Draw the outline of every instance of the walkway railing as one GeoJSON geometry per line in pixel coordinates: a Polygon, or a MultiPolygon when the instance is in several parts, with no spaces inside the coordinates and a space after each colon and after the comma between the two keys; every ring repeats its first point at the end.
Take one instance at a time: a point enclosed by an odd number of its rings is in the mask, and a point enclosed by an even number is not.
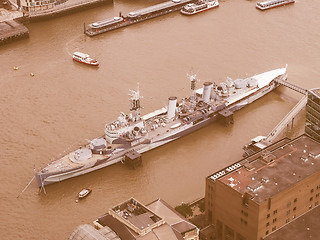
{"type": "Polygon", "coordinates": [[[291,110],[278,124],[268,135],[266,138],[266,141],[272,142],[281,132],[294,118],[306,105],[307,101],[307,96],[304,96],[291,110]]]}
{"type": "Polygon", "coordinates": [[[281,79],[276,79],[275,81],[278,83],[291,89],[305,95],[307,94],[308,90],[301,87],[293,83],[291,83],[287,81],[285,81],[281,79]]]}

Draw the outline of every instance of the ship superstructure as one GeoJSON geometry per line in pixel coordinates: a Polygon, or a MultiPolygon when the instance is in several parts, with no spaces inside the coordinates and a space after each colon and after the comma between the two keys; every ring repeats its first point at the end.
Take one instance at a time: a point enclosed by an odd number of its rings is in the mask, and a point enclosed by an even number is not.
{"type": "Polygon", "coordinates": [[[97,170],[115,163],[125,161],[126,157],[130,155],[138,155],[155,148],[175,140],[196,130],[203,127],[216,120],[219,115],[222,111],[227,111],[232,113],[253,102],[271,91],[279,85],[276,81],[277,79],[286,80],[287,76],[286,68],[281,68],[243,79],[238,79],[234,80],[227,78],[226,82],[218,84],[210,82],[204,82],[203,87],[196,90],[196,84],[199,80],[195,74],[188,75],[191,87],[191,95],[180,100],[175,96],[168,97],[168,106],[162,108],[142,116],[140,112],[141,108],[139,86],[136,91],[130,91],[130,114],[121,113],[115,121],[106,124],[104,136],[91,140],[87,145],[83,146],[76,150],[51,163],[40,171],[36,173],[37,182],[40,187],[97,170]]]}

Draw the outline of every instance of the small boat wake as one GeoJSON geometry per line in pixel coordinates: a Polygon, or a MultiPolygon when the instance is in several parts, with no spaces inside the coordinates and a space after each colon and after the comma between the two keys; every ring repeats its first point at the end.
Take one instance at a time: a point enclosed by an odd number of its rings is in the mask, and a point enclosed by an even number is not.
{"type": "Polygon", "coordinates": [[[82,34],[80,35],[79,35],[68,41],[65,46],[65,51],[66,51],[68,55],[72,57],[73,55],[74,50],[80,50],[84,49],[80,47],[79,46],[83,45],[84,39],[85,36],[82,34]]]}

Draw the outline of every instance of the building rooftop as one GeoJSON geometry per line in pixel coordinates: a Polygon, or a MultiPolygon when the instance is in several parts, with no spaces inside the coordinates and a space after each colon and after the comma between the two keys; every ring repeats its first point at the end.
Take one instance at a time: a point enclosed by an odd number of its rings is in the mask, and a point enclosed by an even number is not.
{"type": "Polygon", "coordinates": [[[107,227],[111,229],[118,235],[121,240],[175,240],[183,240],[185,234],[191,231],[197,230],[197,227],[188,221],[171,207],[171,206],[161,199],[158,199],[145,206],[135,200],[132,198],[114,207],[106,214],[100,217],[93,223],[101,230],[107,227]]]}
{"type": "Polygon", "coordinates": [[[194,225],[186,221],[182,220],[182,221],[175,224],[171,225],[172,228],[181,234],[183,234],[193,230],[196,228],[194,225]]]}
{"type": "Polygon", "coordinates": [[[116,206],[109,210],[109,214],[122,222],[138,234],[142,236],[149,232],[154,228],[159,226],[165,223],[163,219],[146,207],[133,198],[132,198],[116,206]]]}
{"type": "Polygon", "coordinates": [[[309,90],[315,94],[319,97],[320,97],[320,88],[315,89],[309,90]]]}
{"type": "Polygon", "coordinates": [[[320,171],[320,143],[305,135],[302,135],[297,138],[275,149],[272,149],[272,145],[268,148],[253,156],[251,156],[237,163],[237,167],[222,172],[221,176],[214,175],[210,177],[213,181],[213,176],[216,176],[216,179],[231,187],[242,194],[246,192],[252,195],[252,200],[258,203],[260,203],[273,196],[289,188],[296,183],[315,173],[320,171]]]}
{"type": "Polygon", "coordinates": [[[264,240],[280,240],[284,239],[297,240],[305,239],[304,240],[312,239],[312,240],[316,239],[320,239],[320,230],[319,232],[320,224],[319,218],[320,214],[320,207],[318,206],[300,217],[274,232],[264,238],[264,240]]]}
{"type": "Polygon", "coordinates": [[[69,240],[121,240],[115,232],[108,227],[102,228],[104,229],[97,230],[91,226],[87,224],[83,224],[83,225],[78,226],[72,233],[69,238],[69,240]]]}

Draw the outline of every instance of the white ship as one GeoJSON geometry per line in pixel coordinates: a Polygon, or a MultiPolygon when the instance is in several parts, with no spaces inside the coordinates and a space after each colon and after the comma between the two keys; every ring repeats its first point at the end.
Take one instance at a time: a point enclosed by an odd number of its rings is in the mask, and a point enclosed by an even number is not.
{"type": "Polygon", "coordinates": [[[90,65],[94,66],[98,66],[99,64],[100,63],[96,60],[92,58],[87,54],[79,52],[74,52],[73,55],[73,60],[75,60],[75,61],[90,65]]]}
{"type": "Polygon", "coordinates": [[[218,0],[201,0],[199,1],[194,3],[190,3],[184,6],[180,11],[182,14],[187,15],[191,15],[205,11],[219,6],[219,4],[218,0]]]}
{"type": "Polygon", "coordinates": [[[114,121],[106,124],[105,128],[105,132],[103,136],[89,141],[87,145],[83,146],[78,149],[67,154],[61,158],[51,163],[40,171],[36,173],[36,177],[39,187],[58,182],[103,168],[118,162],[123,162],[138,157],[145,152],[180,138],[181,137],[205,126],[214,121],[220,116],[225,116],[225,112],[231,114],[236,111],[258,99],[271,91],[278,86],[277,79],[286,80],[287,76],[287,68],[280,68],[247,78],[233,80],[229,78],[224,82],[217,85],[210,82],[205,82],[202,88],[196,90],[195,85],[198,80],[196,75],[188,75],[191,85],[191,95],[178,101],[177,97],[169,97],[167,106],[145,115],[141,116],[140,96],[139,87],[137,91],[131,91],[131,96],[130,100],[131,106],[129,115],[121,112],[119,117],[114,121]]]}
{"type": "Polygon", "coordinates": [[[292,3],[296,2],[294,1],[296,0],[266,0],[268,1],[259,2],[256,4],[256,8],[260,9],[261,10],[266,10],[272,8],[281,6],[286,5],[292,3]]]}

